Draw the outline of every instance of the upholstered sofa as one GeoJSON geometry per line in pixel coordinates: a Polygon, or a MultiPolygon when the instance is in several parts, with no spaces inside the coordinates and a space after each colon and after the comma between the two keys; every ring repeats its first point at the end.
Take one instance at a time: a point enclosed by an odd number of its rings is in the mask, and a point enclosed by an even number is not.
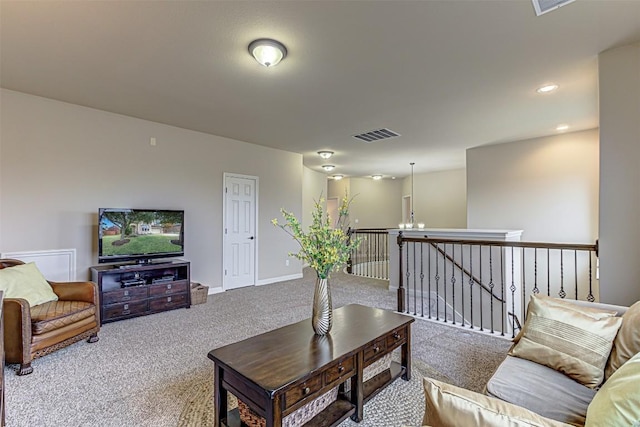
{"type": "Polygon", "coordinates": [[[617,426],[640,427],[640,301],[630,308],[533,296],[529,304],[527,319],[507,356],[487,384],[485,395],[466,390],[428,378],[424,379],[426,408],[423,424],[434,427],[475,426],[617,426]]]}

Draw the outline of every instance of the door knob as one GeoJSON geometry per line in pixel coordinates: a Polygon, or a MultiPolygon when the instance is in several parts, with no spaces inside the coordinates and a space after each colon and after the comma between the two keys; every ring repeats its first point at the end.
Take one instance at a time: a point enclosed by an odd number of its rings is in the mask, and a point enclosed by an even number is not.
{"type": "Polygon", "coordinates": [[[247,239],[253,240],[254,238],[254,236],[252,236],[247,239]]]}

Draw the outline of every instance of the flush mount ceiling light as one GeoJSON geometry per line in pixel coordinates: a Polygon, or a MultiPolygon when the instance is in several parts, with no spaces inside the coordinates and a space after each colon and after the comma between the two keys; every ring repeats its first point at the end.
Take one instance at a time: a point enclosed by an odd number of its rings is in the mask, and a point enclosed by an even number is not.
{"type": "Polygon", "coordinates": [[[556,84],[546,84],[536,89],[536,92],[542,94],[550,93],[558,89],[558,85],[556,84]]]}
{"type": "Polygon", "coordinates": [[[382,175],[376,174],[377,175],[372,175],[372,179],[375,180],[380,180],[382,179],[382,175]]]}
{"type": "Polygon", "coordinates": [[[336,167],[333,165],[322,165],[322,168],[327,171],[331,171],[336,167]]]}
{"type": "Polygon", "coordinates": [[[339,175],[333,175],[332,179],[333,178],[335,180],[339,180],[343,179],[343,175],[337,174],[339,175]]]}
{"type": "Polygon", "coordinates": [[[317,151],[318,155],[324,159],[328,159],[335,153],[331,151],[322,150],[324,151],[317,151]]]}
{"type": "Polygon", "coordinates": [[[251,54],[256,60],[257,62],[266,67],[271,67],[277,65],[281,60],[285,58],[287,54],[287,50],[283,44],[275,40],[269,39],[258,39],[249,44],[248,49],[251,54]]]}
{"type": "Polygon", "coordinates": [[[561,132],[569,129],[569,125],[565,124],[561,124],[556,127],[556,130],[561,132]]]}

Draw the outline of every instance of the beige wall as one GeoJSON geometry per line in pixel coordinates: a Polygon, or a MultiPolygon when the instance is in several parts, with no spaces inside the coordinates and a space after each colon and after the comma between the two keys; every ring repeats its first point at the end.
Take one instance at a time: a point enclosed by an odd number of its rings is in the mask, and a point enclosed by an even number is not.
{"type": "Polygon", "coordinates": [[[325,201],[324,205],[326,209],[327,189],[327,177],[325,173],[318,172],[306,167],[303,167],[303,174],[302,217],[302,224],[305,230],[312,224],[312,213],[315,207],[315,202],[319,200],[322,197],[325,201]]]}
{"type": "Polygon", "coordinates": [[[357,228],[393,228],[397,227],[398,220],[401,216],[401,180],[382,179],[376,181],[370,178],[350,178],[350,190],[349,194],[354,197],[350,217],[350,222],[352,227],[357,228]]]}
{"type": "Polygon", "coordinates": [[[263,147],[228,139],[6,90],[1,90],[0,168],[0,252],[72,248],[77,248],[77,278],[88,278],[88,268],[97,263],[97,210],[101,207],[172,208],[185,210],[185,259],[192,261],[192,278],[214,287],[222,286],[222,231],[223,173],[227,172],[258,176],[259,181],[258,256],[258,280],[266,280],[294,273],[284,265],[287,252],[295,249],[295,242],[269,222],[278,215],[280,207],[287,207],[297,213],[301,213],[303,172],[301,155],[263,147]],[[150,146],[150,137],[156,137],[157,146],[150,146]]]}
{"type": "Polygon", "coordinates": [[[640,44],[605,51],[599,55],[600,169],[600,295],[603,302],[628,305],[640,299],[640,187],[640,168],[638,164],[640,160],[640,44]]]}
{"type": "Polygon", "coordinates": [[[598,236],[598,130],[590,130],[516,142],[467,149],[467,184],[468,196],[467,203],[469,228],[524,229],[522,240],[529,241],[576,243],[594,243],[598,236]]]}
{"type": "MultiPolygon", "coordinates": [[[[416,223],[423,222],[427,228],[467,228],[467,214],[466,199],[467,195],[466,184],[466,169],[454,169],[421,174],[414,174],[413,180],[414,208],[414,219],[416,223]]],[[[411,195],[411,175],[403,179],[402,192],[403,196],[411,195]]],[[[399,216],[396,222],[400,222],[401,216],[399,216]]]]}

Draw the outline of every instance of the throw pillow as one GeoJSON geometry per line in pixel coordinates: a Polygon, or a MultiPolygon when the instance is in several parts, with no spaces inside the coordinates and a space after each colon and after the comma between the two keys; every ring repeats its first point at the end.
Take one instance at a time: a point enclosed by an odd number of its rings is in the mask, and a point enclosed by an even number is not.
{"type": "Polygon", "coordinates": [[[544,365],[561,372],[588,387],[594,388],[601,384],[604,378],[604,369],[611,352],[612,345],[622,321],[621,317],[614,317],[609,310],[598,313],[577,310],[568,302],[540,295],[533,295],[529,303],[527,316],[520,340],[510,351],[510,355],[522,358],[544,365]]]}
{"type": "Polygon", "coordinates": [[[633,426],[640,425],[640,354],[639,352],[612,374],[595,395],[588,408],[585,427],[612,426],[633,426]]]}
{"type": "Polygon", "coordinates": [[[622,316],[622,324],[615,339],[609,360],[605,370],[605,380],[609,378],[613,373],[635,355],[640,352],[640,301],[632,305],[622,316]]]}
{"type": "Polygon", "coordinates": [[[54,293],[52,288],[34,263],[32,262],[26,264],[0,269],[0,290],[4,291],[4,298],[21,298],[26,299],[31,307],[47,302],[57,300],[58,296],[54,293]]]}
{"type": "Polygon", "coordinates": [[[425,415],[422,424],[437,427],[481,426],[486,427],[545,427],[568,426],[570,425],[543,417],[529,410],[510,403],[428,378],[424,378],[423,382],[425,395],[425,415]]]}

